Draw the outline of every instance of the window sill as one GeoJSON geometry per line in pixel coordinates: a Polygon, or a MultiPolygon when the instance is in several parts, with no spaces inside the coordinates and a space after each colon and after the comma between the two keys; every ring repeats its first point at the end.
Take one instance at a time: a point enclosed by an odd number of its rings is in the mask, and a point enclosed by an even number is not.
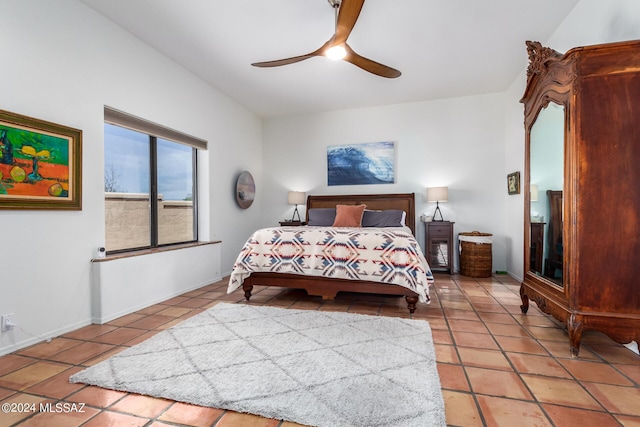
{"type": "Polygon", "coordinates": [[[222,242],[218,240],[217,241],[203,242],[195,242],[176,245],[154,248],[140,250],[110,255],[108,255],[104,258],[94,258],[90,261],[95,262],[106,262],[114,260],[134,257],[158,253],[189,248],[201,246],[205,245],[218,244],[222,242]]]}

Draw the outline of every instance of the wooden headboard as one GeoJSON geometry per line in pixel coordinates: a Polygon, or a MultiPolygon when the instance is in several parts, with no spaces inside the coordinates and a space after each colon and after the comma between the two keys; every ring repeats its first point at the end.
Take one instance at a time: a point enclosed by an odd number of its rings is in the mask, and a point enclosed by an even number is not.
{"type": "Polygon", "coordinates": [[[317,195],[319,196],[309,195],[307,198],[306,220],[308,221],[308,213],[310,208],[335,208],[337,204],[350,205],[366,204],[367,209],[376,210],[398,209],[406,212],[405,224],[409,227],[415,236],[415,193],[405,193],[403,194],[375,194],[353,195],[317,195]]]}

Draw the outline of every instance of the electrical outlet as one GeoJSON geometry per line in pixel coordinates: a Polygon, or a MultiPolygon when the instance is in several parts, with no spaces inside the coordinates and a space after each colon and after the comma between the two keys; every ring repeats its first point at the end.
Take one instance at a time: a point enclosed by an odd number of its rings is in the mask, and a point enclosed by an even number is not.
{"type": "Polygon", "coordinates": [[[10,313],[12,314],[8,314],[1,316],[0,317],[0,330],[1,332],[5,332],[11,330],[15,327],[14,319],[15,313],[10,313]]]}

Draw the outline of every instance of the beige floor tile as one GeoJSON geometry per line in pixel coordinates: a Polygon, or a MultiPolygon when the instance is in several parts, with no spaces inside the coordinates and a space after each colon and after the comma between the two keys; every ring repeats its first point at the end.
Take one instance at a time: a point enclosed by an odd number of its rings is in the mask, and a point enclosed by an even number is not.
{"type": "Polygon", "coordinates": [[[595,411],[547,404],[543,404],[542,406],[556,426],[569,426],[592,427],[618,427],[619,425],[613,416],[607,413],[595,411]]]}
{"type": "Polygon", "coordinates": [[[61,399],[84,387],[84,385],[71,383],[69,381],[70,376],[84,369],[80,367],[72,367],[64,371],[26,389],[25,392],[61,399]]]}
{"type": "Polygon", "coordinates": [[[625,365],[615,364],[614,367],[620,371],[630,379],[636,383],[640,385],[640,364],[629,365],[625,365]]]}
{"type": "Polygon", "coordinates": [[[466,320],[458,319],[452,319],[448,322],[451,330],[454,331],[474,333],[487,334],[489,333],[489,331],[483,322],[479,321],[466,320]]]}
{"type": "Polygon", "coordinates": [[[136,394],[130,394],[116,402],[109,407],[109,410],[133,414],[148,418],[153,418],[157,416],[169,407],[172,403],[172,401],[136,394]]]}
{"type": "Polygon", "coordinates": [[[89,325],[68,333],[62,337],[77,339],[78,340],[90,340],[98,336],[111,331],[117,328],[117,326],[104,324],[106,325],[89,325]]]}
{"type": "Polygon", "coordinates": [[[541,402],[593,410],[602,411],[603,407],[585,391],[577,381],[565,379],[539,376],[526,374],[521,376],[537,400],[541,402]]]}
{"type": "Polygon", "coordinates": [[[107,411],[103,411],[81,427],[117,427],[121,426],[134,427],[141,427],[146,425],[149,421],[149,419],[144,418],[131,415],[107,411]]]}
{"type": "Polygon", "coordinates": [[[478,312],[479,317],[484,321],[493,323],[514,324],[519,324],[513,317],[512,315],[508,314],[502,305],[495,303],[497,304],[486,305],[488,304],[474,304],[474,306],[478,312]]]}
{"type": "Polygon", "coordinates": [[[279,421],[277,420],[269,419],[249,414],[246,414],[228,411],[222,417],[215,425],[215,427],[236,427],[240,426],[245,427],[278,427],[279,421]]]}
{"type": "MultiPolygon", "coordinates": [[[[190,312],[193,308],[178,306],[174,307],[168,307],[165,309],[156,313],[156,315],[174,317],[174,318],[182,316],[190,312]]],[[[190,300],[185,301],[186,302],[190,300]]]]}
{"type": "Polygon", "coordinates": [[[95,357],[82,362],[82,366],[88,367],[96,364],[102,361],[107,359],[112,356],[115,355],[129,347],[123,346],[117,346],[103,353],[102,353],[95,357]]]}
{"type": "Polygon", "coordinates": [[[511,353],[507,353],[507,356],[511,362],[515,367],[517,372],[524,374],[530,374],[544,376],[570,379],[571,375],[567,371],[558,361],[553,358],[529,354],[511,353]]]}
{"type": "Polygon", "coordinates": [[[133,314],[126,315],[108,322],[107,325],[116,326],[125,326],[130,324],[136,321],[143,319],[148,316],[142,314],[136,313],[131,313],[133,314]]]}
{"type": "MultiPolygon", "coordinates": [[[[537,341],[553,356],[559,358],[571,358],[574,356],[571,354],[569,341],[568,339],[564,341],[549,341],[543,340],[537,341]]],[[[592,352],[585,346],[581,346],[579,353],[579,358],[585,360],[600,360],[600,358],[592,352]]]]}
{"type": "Polygon", "coordinates": [[[465,367],[473,393],[524,400],[533,400],[533,396],[529,392],[520,377],[515,372],[498,371],[491,369],[486,369],[470,367],[465,367]]]}
{"type": "MultiPolygon", "coordinates": [[[[514,426],[523,427],[553,427],[540,407],[535,402],[527,402],[497,397],[478,395],[478,402],[487,426],[498,427],[510,427],[514,426]]],[[[568,425],[570,424],[556,424],[557,426],[568,425]]]]}
{"type": "Polygon", "coordinates": [[[15,354],[10,354],[0,357],[0,377],[30,364],[37,362],[37,359],[22,356],[15,354]]]}
{"type": "Polygon", "coordinates": [[[569,339],[566,332],[557,328],[551,327],[525,326],[526,330],[535,338],[539,340],[553,341],[557,341],[569,343],[569,339]]]}
{"type": "Polygon", "coordinates": [[[467,320],[478,321],[481,319],[476,312],[470,309],[458,309],[446,308],[443,303],[445,316],[449,319],[456,319],[467,320]]]}
{"type": "Polygon", "coordinates": [[[224,410],[213,408],[207,408],[199,406],[176,402],[162,414],[158,418],[158,420],[190,426],[199,427],[209,427],[222,416],[224,410]]]}
{"type": "Polygon", "coordinates": [[[453,345],[453,340],[451,336],[451,334],[449,330],[433,330],[432,328],[432,336],[434,343],[441,344],[449,345],[453,345]]]}
{"type": "Polygon", "coordinates": [[[452,345],[434,344],[437,362],[444,363],[457,364],[461,363],[457,353],[456,348],[452,345]]]}
{"type": "Polygon", "coordinates": [[[483,423],[479,411],[472,394],[446,390],[443,390],[443,397],[445,405],[445,409],[447,425],[453,426],[476,427],[482,427],[483,423]]]}
{"type": "Polygon", "coordinates": [[[6,427],[13,426],[20,421],[32,416],[40,410],[40,404],[44,404],[53,401],[49,399],[24,393],[17,393],[0,402],[1,404],[20,405],[21,410],[12,411],[10,410],[3,410],[0,413],[0,427],[6,427]]]}
{"type": "Polygon", "coordinates": [[[469,392],[470,388],[463,367],[459,365],[455,365],[438,363],[437,366],[442,389],[446,389],[460,391],[469,392]]]}
{"type": "Polygon", "coordinates": [[[84,403],[87,405],[101,408],[105,408],[111,405],[115,402],[123,398],[127,393],[102,388],[94,386],[87,386],[65,399],[68,401],[73,402],[84,403]]]}
{"type": "Polygon", "coordinates": [[[102,343],[118,345],[122,344],[131,340],[145,333],[146,331],[142,329],[132,328],[126,327],[122,327],[106,333],[95,338],[93,341],[102,343]]]}
{"type": "Polygon", "coordinates": [[[530,338],[531,336],[525,328],[517,324],[492,323],[490,322],[485,324],[486,325],[490,333],[495,336],[519,337],[526,338],[530,338]]]}
{"type": "Polygon", "coordinates": [[[155,329],[162,325],[174,320],[174,318],[170,316],[162,316],[155,314],[153,315],[145,316],[128,324],[128,326],[135,328],[146,329],[155,329]]]}
{"type": "Polygon", "coordinates": [[[625,415],[621,415],[615,414],[614,417],[625,427],[640,427],[640,417],[637,417],[625,415]]]}
{"type": "Polygon", "coordinates": [[[610,412],[618,414],[624,414],[636,416],[640,416],[640,388],[636,387],[626,387],[606,384],[588,383],[584,383],[585,388],[610,412]]]}
{"type": "Polygon", "coordinates": [[[48,379],[70,368],[70,366],[64,364],[46,361],[40,361],[33,364],[26,366],[1,377],[0,378],[0,387],[9,388],[17,390],[23,390],[48,379]]]}
{"type": "MultiPolygon", "coordinates": [[[[41,412],[32,417],[20,424],[21,427],[63,427],[86,426],[85,422],[98,414],[99,410],[88,407],[81,407],[63,406],[57,407],[57,403],[52,403],[51,412],[41,412]]],[[[64,403],[59,404],[64,405],[64,403]]]]}
{"type": "Polygon", "coordinates": [[[195,308],[199,308],[211,302],[211,300],[206,298],[192,298],[176,305],[178,307],[195,308]]]}
{"type": "Polygon", "coordinates": [[[77,346],[83,343],[82,341],[75,339],[70,339],[61,337],[59,338],[55,338],[50,342],[44,342],[27,348],[18,352],[19,355],[37,358],[46,358],[60,352],[77,346]]]}
{"type": "Polygon", "coordinates": [[[62,351],[50,357],[50,360],[77,365],[82,363],[114,348],[115,346],[113,345],[95,342],[83,342],[82,344],[67,350],[62,351]]]}
{"type": "Polygon", "coordinates": [[[633,384],[629,379],[617,372],[617,370],[607,364],[576,359],[560,359],[559,362],[576,378],[581,381],[601,383],[625,386],[632,386],[633,384]]]}
{"type": "Polygon", "coordinates": [[[619,344],[608,345],[604,344],[589,344],[588,348],[609,363],[618,364],[640,365],[640,355],[638,355],[627,348],[619,344]]]}
{"type": "Polygon", "coordinates": [[[452,335],[457,346],[466,347],[471,347],[485,349],[499,350],[499,347],[492,336],[489,334],[482,334],[467,332],[452,331],[452,335]]]}
{"type": "Polygon", "coordinates": [[[505,371],[513,371],[512,367],[507,359],[501,351],[479,349],[473,348],[459,347],[458,351],[462,365],[468,366],[500,370],[505,371]]]}
{"type": "Polygon", "coordinates": [[[513,352],[533,354],[548,356],[549,355],[548,351],[535,340],[530,338],[500,336],[498,335],[493,337],[498,343],[504,352],[513,352]]]}

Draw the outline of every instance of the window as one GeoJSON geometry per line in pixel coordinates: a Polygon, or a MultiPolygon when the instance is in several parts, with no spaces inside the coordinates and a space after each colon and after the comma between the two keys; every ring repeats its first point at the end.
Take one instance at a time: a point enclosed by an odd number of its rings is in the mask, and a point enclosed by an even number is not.
{"type": "Polygon", "coordinates": [[[206,146],[206,141],[197,140],[197,148],[189,136],[105,107],[104,143],[105,163],[104,177],[105,187],[105,248],[111,253],[197,241],[197,157],[198,147],[206,146]]]}

